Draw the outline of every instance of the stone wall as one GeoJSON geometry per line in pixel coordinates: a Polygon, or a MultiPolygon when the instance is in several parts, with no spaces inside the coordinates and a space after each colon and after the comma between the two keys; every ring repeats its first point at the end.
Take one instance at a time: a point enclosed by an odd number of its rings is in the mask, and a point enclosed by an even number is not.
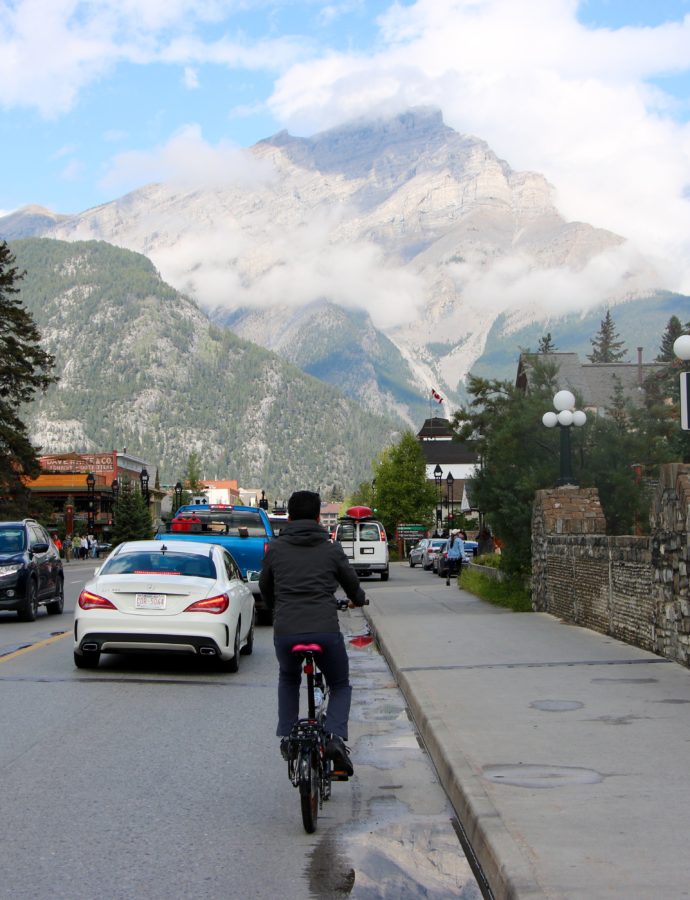
{"type": "Polygon", "coordinates": [[[548,612],[565,620],[604,633],[690,666],[690,602],[688,540],[690,525],[690,466],[676,464],[663,467],[651,511],[651,534],[647,536],[606,536],[605,521],[596,490],[567,486],[538,492],[534,503],[532,523],[532,600],[534,609],[548,612]]]}

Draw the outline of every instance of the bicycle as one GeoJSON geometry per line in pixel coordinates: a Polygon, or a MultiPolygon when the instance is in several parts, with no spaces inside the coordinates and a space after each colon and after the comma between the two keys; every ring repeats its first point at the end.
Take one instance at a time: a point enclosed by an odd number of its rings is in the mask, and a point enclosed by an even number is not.
{"type": "MultiPolygon", "coordinates": [[[[327,707],[329,691],[315,658],[322,652],[322,647],[315,643],[297,643],[290,649],[302,657],[307,683],[307,716],[298,720],[292,729],[287,742],[288,772],[293,786],[299,789],[303,825],[308,834],[316,831],[318,816],[324,802],[330,799],[332,781],[349,781],[348,773],[334,767],[333,761],[326,756],[327,734],[323,725],[327,707]]],[[[347,601],[339,601],[339,609],[347,609],[347,601]]]]}

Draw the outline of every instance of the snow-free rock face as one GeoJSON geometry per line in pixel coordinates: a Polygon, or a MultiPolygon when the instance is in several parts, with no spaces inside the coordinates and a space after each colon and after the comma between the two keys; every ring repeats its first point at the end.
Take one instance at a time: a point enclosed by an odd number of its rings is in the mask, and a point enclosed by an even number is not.
{"type": "MultiPolygon", "coordinates": [[[[481,355],[493,323],[501,316],[509,322],[545,321],[557,311],[602,301],[612,302],[647,287],[651,275],[642,262],[632,259],[622,238],[586,224],[565,222],[555,208],[552,188],[540,174],[514,171],[482,141],[447,127],[436,109],[416,109],[387,120],[359,121],[304,139],[282,132],[252,147],[239,175],[229,174],[224,185],[151,185],[55,225],[43,233],[69,240],[100,239],[147,254],[166,281],[193,297],[241,335],[257,341],[329,381],[328,360],[335,360],[339,349],[332,308],[359,315],[361,357],[369,356],[372,365],[351,393],[372,407],[412,411],[432,385],[453,397],[474,361],[481,355]],[[383,372],[392,366],[394,373],[386,382],[383,372]],[[307,332],[310,341],[292,339],[307,332]]],[[[341,378],[334,368],[330,380],[341,378]]]]}

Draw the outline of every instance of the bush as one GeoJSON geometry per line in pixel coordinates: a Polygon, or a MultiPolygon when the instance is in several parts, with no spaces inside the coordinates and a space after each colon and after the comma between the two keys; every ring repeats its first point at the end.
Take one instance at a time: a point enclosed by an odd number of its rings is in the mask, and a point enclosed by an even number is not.
{"type": "Polygon", "coordinates": [[[496,580],[491,577],[464,567],[459,578],[460,587],[495,605],[511,609],[516,612],[523,612],[532,611],[531,598],[530,592],[526,589],[522,580],[514,578],[501,581],[496,580]]]}
{"type": "Polygon", "coordinates": [[[471,560],[475,564],[498,569],[500,567],[501,555],[494,553],[478,556],[471,560]]]}

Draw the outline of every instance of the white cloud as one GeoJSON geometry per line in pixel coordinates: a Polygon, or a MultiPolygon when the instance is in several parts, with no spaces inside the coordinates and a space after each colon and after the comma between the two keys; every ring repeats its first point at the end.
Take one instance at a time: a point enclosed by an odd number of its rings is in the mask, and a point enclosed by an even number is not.
{"type": "Polygon", "coordinates": [[[269,180],[273,173],[269,165],[255,158],[248,152],[226,141],[221,141],[215,146],[204,141],[199,124],[190,124],[182,128],[164,145],[151,151],[130,151],[116,156],[101,183],[104,188],[111,190],[128,191],[151,181],[166,181],[186,187],[219,187],[239,185],[252,185],[269,180]]]}
{"type": "Polygon", "coordinates": [[[186,88],[190,90],[195,90],[199,88],[200,84],[197,70],[189,66],[185,66],[183,73],[183,83],[186,88]]]}
{"type": "Polygon", "coordinates": [[[445,121],[456,130],[484,138],[513,168],[540,171],[556,186],[559,208],[567,218],[586,221],[624,235],[649,252],[670,257],[680,274],[672,287],[690,291],[690,201],[687,195],[690,166],[690,125],[673,117],[678,105],[647,79],[690,71],[690,18],[652,28],[586,29],[576,20],[577,0],[422,0],[407,6],[393,5],[380,20],[381,47],[371,56],[329,53],[292,67],[278,80],[269,104],[277,118],[295,133],[310,133],[371,112],[393,113],[413,105],[432,104],[442,108],[445,121]]]}

